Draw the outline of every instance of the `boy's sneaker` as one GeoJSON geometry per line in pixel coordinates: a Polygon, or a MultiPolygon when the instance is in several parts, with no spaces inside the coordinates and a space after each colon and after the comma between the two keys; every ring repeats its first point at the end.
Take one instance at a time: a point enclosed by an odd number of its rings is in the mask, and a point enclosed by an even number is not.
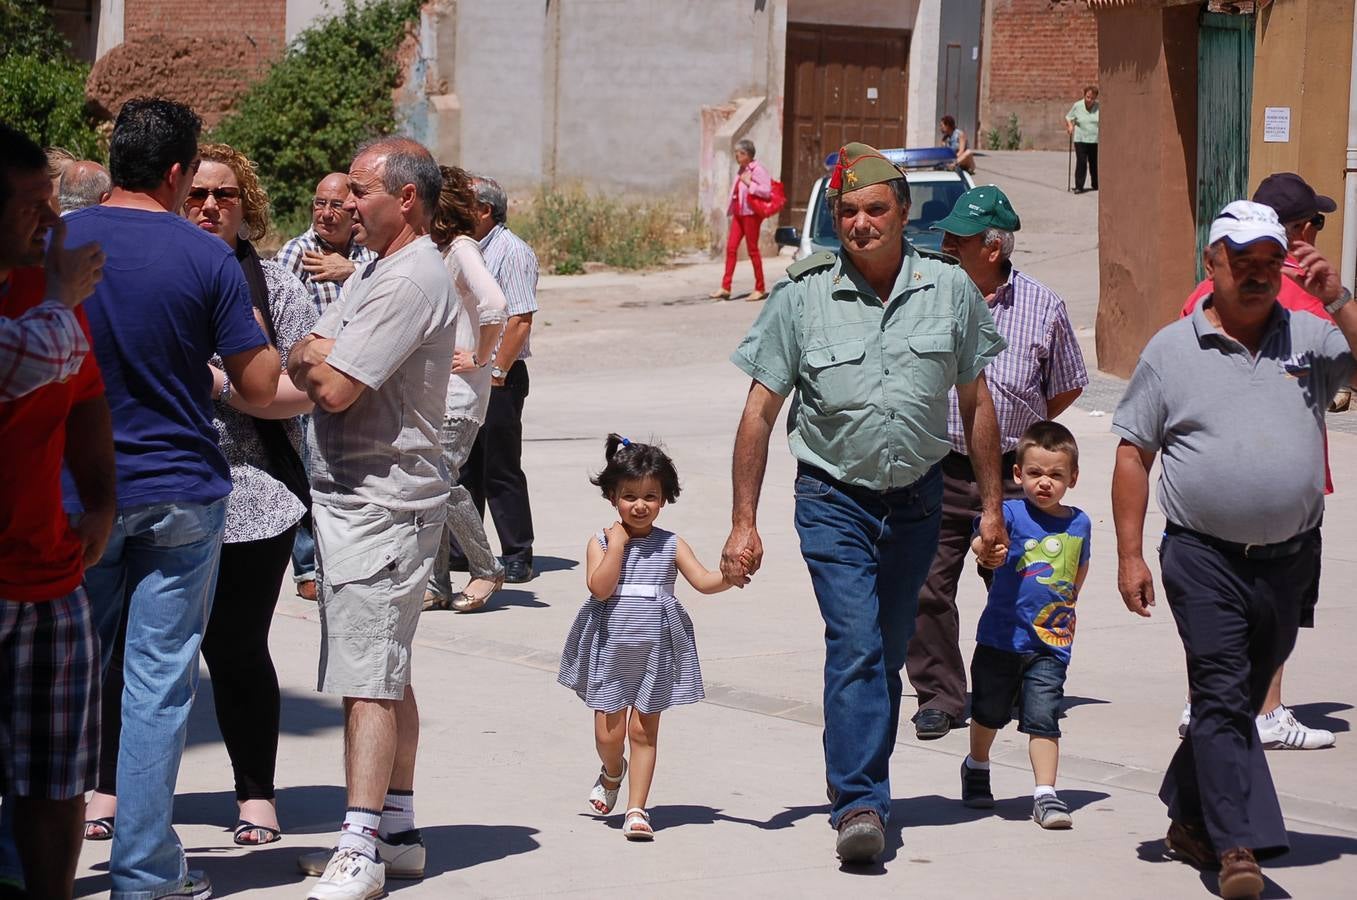
{"type": "Polygon", "coordinates": [[[189,871],[180,885],[172,892],[160,895],[160,897],[172,900],[205,900],[212,897],[212,886],[210,881],[202,871],[189,871]]]}
{"type": "Polygon", "coordinates": [[[972,768],[963,760],[961,767],[961,792],[963,805],[969,808],[986,809],[995,807],[995,801],[991,791],[989,770],[972,768]]]}
{"type": "MultiPolygon", "coordinates": [[[[419,829],[413,829],[390,835],[387,839],[377,838],[378,857],[385,867],[386,877],[401,880],[423,879],[426,862],[426,852],[419,829]]],[[[315,851],[298,855],[298,867],[303,873],[315,876],[322,875],[337,851],[333,848],[329,850],[315,851]]]]}
{"type": "Polygon", "coordinates": [[[1257,717],[1256,726],[1266,749],[1314,750],[1333,746],[1336,740],[1334,733],[1326,730],[1310,728],[1299,723],[1291,710],[1283,705],[1270,713],[1257,717]]]}
{"type": "Polygon", "coordinates": [[[352,846],[335,851],[319,881],[308,894],[308,900],[372,900],[385,894],[385,875],[383,865],[352,846]]]}
{"type": "Polygon", "coordinates": [[[1044,794],[1034,799],[1033,820],[1041,827],[1045,829],[1068,829],[1072,827],[1072,819],[1066,804],[1056,794],[1044,794]]]}

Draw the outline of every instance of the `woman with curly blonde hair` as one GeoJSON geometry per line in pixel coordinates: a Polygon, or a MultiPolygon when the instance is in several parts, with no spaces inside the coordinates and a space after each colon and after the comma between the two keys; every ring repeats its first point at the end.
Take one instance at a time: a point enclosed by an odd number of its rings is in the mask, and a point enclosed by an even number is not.
{"type": "Polygon", "coordinates": [[[455,316],[455,351],[441,435],[443,455],[452,486],[447,503],[447,517],[433,574],[423,607],[425,611],[450,609],[464,613],[479,610],[504,583],[504,568],[491,551],[482,517],[468,491],[458,480],[486,414],[491,386],[489,361],[502,334],[508,300],[483,261],[478,242],[472,237],[478,201],[470,174],[459,168],[442,166],[443,183],[430,234],[442,252],[461,307],[455,316]],[[449,566],[450,540],[454,538],[467,560],[471,579],[462,591],[453,596],[449,566]]]}
{"type": "MultiPolygon", "coordinates": [[[[279,732],[280,691],[268,647],[269,628],[298,525],[309,512],[310,497],[300,456],[301,427],[297,417],[310,411],[312,402],[286,378],[280,378],[273,402],[258,408],[233,395],[218,357],[212,365],[215,424],[222,452],[230,465],[233,486],[228,501],[224,541],[214,601],[201,649],[211,676],[217,719],[233,767],[238,811],[235,842],[244,846],[272,843],[282,836],[275,807],[274,776],[279,732]]],[[[278,349],[284,370],[291,347],[311,332],[318,315],[307,290],[289,270],[273,262],[261,260],[252,242],[264,236],[269,226],[267,196],[249,159],[226,144],[205,144],[198,149],[201,161],[182,211],[192,224],[226,242],[242,268],[260,324],[278,349]]],[[[86,839],[107,839],[113,833],[122,682],[122,638],[120,634],[104,687],[104,730],[99,787],[89,805],[86,839]]]]}

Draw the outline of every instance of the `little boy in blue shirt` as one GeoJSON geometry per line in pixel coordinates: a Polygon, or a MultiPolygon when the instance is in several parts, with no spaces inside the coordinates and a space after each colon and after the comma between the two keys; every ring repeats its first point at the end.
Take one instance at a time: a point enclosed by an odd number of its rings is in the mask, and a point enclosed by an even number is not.
{"type": "Polygon", "coordinates": [[[1045,829],[1067,829],[1073,824],[1067,806],[1054,791],[1059,757],[1059,715],[1075,626],[1075,601],[1087,572],[1090,549],[1090,520],[1083,511],[1061,504],[1066,491],[1078,481],[1078,447],[1073,435],[1062,425],[1047,420],[1030,426],[1018,442],[1013,477],[1023,488],[1025,498],[1005,501],[1003,508],[1010,544],[984,556],[978,535],[971,545],[981,565],[995,570],[986,605],[977,629],[977,644],[971,666],[972,694],[970,753],[961,766],[962,804],[972,808],[993,808],[988,755],[999,730],[1009,722],[1015,703],[1019,711],[1019,731],[1029,735],[1029,753],[1035,778],[1033,820],[1045,829]]]}

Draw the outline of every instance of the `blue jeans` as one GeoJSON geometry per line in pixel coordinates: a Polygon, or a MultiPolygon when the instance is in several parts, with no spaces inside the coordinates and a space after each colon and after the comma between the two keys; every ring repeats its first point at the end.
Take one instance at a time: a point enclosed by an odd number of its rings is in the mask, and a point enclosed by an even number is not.
{"type": "Polygon", "coordinates": [[[117,780],[119,803],[110,864],[113,900],[151,900],[178,888],[187,870],[182,847],[171,825],[174,791],[185,742],[188,716],[198,684],[198,654],[215,591],[227,502],[223,499],[209,504],[168,503],[124,508],[120,511],[101,562],[86,571],[86,585],[107,664],[124,605],[128,607],[122,703],[122,734],[118,754],[117,780]]]}
{"type": "Polygon", "coordinates": [[[836,825],[845,813],[862,808],[873,810],[886,822],[890,806],[889,763],[898,728],[902,686],[901,672],[915,625],[918,597],[938,544],[943,480],[936,466],[911,486],[882,492],[849,486],[803,464],[795,483],[795,523],[825,627],[826,656],[824,674],[824,744],[827,780],[836,797],[831,810],[831,824],[836,825]]]}
{"type": "Polygon", "coordinates": [[[295,534],[291,556],[292,560],[294,582],[300,583],[306,581],[316,580],[316,554],[314,536],[304,525],[299,523],[295,534]]]}

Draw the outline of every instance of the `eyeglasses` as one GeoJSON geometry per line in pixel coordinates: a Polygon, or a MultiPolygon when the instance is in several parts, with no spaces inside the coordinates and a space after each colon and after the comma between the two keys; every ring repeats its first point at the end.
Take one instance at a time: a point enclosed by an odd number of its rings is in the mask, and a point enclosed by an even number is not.
{"type": "Polygon", "coordinates": [[[345,201],[335,199],[327,200],[320,198],[314,198],[312,206],[313,211],[323,211],[327,209],[339,213],[343,211],[343,206],[345,201]]]}
{"type": "Polygon", "coordinates": [[[214,197],[218,206],[231,206],[240,202],[241,192],[239,188],[229,187],[222,187],[218,188],[192,188],[187,194],[187,203],[197,206],[203,205],[209,196],[214,197]]]}
{"type": "Polygon", "coordinates": [[[1318,231],[1324,228],[1326,219],[1324,214],[1317,214],[1308,222],[1318,231]]]}

